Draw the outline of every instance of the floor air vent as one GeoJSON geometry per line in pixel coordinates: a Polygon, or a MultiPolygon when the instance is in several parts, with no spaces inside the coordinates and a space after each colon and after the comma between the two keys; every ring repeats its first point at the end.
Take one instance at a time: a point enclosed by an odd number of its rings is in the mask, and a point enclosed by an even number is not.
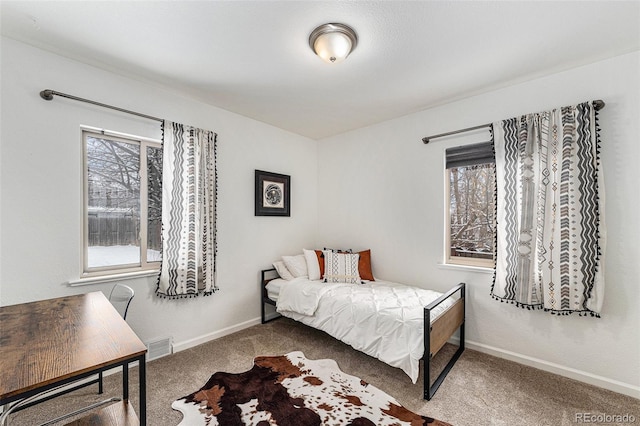
{"type": "Polygon", "coordinates": [[[169,337],[147,342],[146,344],[148,352],[147,353],[147,361],[152,360],[168,355],[172,354],[172,339],[169,337]]]}

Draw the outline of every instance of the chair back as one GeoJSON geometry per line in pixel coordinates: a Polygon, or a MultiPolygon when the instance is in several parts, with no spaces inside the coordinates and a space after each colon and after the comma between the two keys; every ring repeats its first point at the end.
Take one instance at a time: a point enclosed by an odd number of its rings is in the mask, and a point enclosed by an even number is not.
{"type": "Polygon", "coordinates": [[[109,300],[123,318],[126,320],[126,318],[129,306],[135,294],[133,289],[126,285],[118,283],[112,289],[109,296],[109,300]]]}

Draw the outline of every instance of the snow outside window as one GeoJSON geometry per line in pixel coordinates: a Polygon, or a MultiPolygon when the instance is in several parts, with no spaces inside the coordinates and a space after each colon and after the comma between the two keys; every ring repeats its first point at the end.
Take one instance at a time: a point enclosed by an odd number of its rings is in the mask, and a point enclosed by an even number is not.
{"type": "Polygon", "coordinates": [[[159,141],[84,130],[83,137],[85,166],[84,199],[84,275],[127,272],[148,269],[159,269],[161,258],[161,205],[162,151],[159,141]]]}

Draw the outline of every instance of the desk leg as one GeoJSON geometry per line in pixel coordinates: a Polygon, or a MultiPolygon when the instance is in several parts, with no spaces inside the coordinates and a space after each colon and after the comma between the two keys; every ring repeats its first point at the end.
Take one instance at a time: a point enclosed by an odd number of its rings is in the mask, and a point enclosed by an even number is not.
{"type": "Polygon", "coordinates": [[[123,400],[128,400],[129,398],[129,364],[128,362],[123,365],[123,400]]]}
{"type": "Polygon", "coordinates": [[[146,372],[145,355],[142,355],[139,359],[139,400],[140,422],[141,426],[146,426],[146,372]]]}

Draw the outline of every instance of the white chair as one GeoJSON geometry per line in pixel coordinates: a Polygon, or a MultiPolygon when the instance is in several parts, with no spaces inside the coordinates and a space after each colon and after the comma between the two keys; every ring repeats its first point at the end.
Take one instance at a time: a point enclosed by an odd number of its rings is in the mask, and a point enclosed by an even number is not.
{"type": "Polygon", "coordinates": [[[135,294],[134,290],[130,287],[126,285],[118,283],[112,289],[109,296],[109,300],[123,318],[126,320],[126,318],[129,306],[135,294]]]}
{"type": "MultiPolygon", "coordinates": [[[[118,283],[113,286],[109,295],[108,299],[125,321],[130,303],[135,295],[134,289],[126,285],[118,283]]],[[[89,382],[88,384],[94,383],[97,381],[99,385],[99,393],[103,393],[103,373],[100,372],[96,381],[89,382]]]]}

